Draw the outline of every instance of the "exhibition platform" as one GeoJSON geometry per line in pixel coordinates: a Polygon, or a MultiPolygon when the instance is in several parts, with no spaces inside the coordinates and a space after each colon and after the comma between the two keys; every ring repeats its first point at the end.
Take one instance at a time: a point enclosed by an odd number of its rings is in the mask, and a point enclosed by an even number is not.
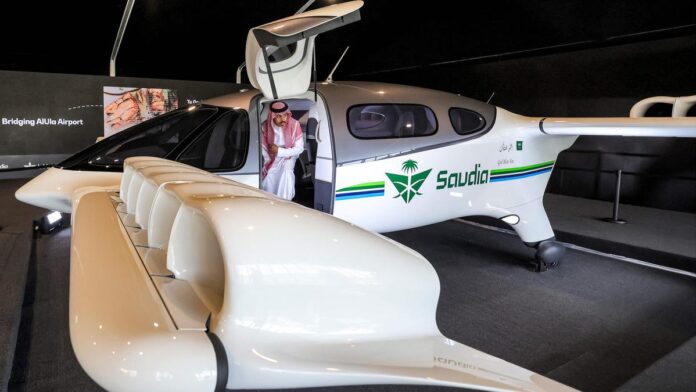
{"type": "MultiPolygon", "coordinates": [[[[574,247],[569,249],[561,267],[542,273],[531,272],[528,262],[535,253],[510,232],[459,221],[449,221],[440,224],[392,233],[387,236],[418,251],[434,265],[442,284],[437,316],[438,325],[446,336],[584,391],[683,391],[696,389],[696,287],[694,275],[637,264],[626,257],[608,256],[574,247]]],[[[0,288],[4,299],[0,304],[0,372],[3,390],[18,391],[102,391],[82,370],[72,351],[68,327],[69,258],[71,229],[67,227],[52,234],[32,237],[32,221],[46,212],[15,201],[12,193],[24,180],[0,181],[0,201],[4,206],[0,214],[0,265],[3,269],[0,288]]],[[[629,220],[629,225],[610,225],[595,219],[611,213],[589,200],[547,195],[545,201],[552,222],[560,240],[573,243],[572,238],[582,238],[591,242],[579,244],[592,249],[592,238],[614,244],[619,254],[623,242],[627,249],[654,249],[680,255],[683,262],[688,262],[694,247],[693,240],[680,243],[694,226],[694,215],[638,207],[622,206],[622,218],[629,220]],[[659,228],[672,227],[669,237],[659,228]]],[[[356,386],[312,389],[326,391],[449,391],[453,388],[408,386],[356,386]]],[[[647,262],[654,261],[641,255],[623,255],[647,262]]]]}
{"type": "MultiPolygon", "coordinates": [[[[610,223],[605,220],[612,217],[613,203],[604,201],[547,193],[544,197],[544,206],[558,241],[604,253],[675,269],[696,274],[696,214],[630,205],[620,205],[619,219],[625,221],[625,224],[610,223]]],[[[512,233],[511,227],[496,219],[476,216],[462,219],[467,222],[512,233]]]]}
{"type": "Polygon", "coordinates": [[[613,203],[597,200],[587,199],[555,194],[545,194],[544,204],[557,237],[561,241],[608,253],[633,258],[696,273],[696,214],[622,204],[619,209],[619,219],[625,220],[628,224],[618,224],[608,223],[603,219],[612,217],[613,203]]]}

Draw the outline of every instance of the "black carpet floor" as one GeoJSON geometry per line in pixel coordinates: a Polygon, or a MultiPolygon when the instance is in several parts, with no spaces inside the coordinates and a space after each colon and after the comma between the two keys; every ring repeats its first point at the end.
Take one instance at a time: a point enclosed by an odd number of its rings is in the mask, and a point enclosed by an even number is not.
{"type": "Polygon", "coordinates": [[[621,205],[619,218],[627,220],[628,224],[610,224],[601,219],[611,215],[613,203],[602,201],[547,193],[544,197],[544,205],[558,240],[605,252],[653,262],[679,269],[696,272],[696,214],[630,205],[621,205]]]}
{"type": "MultiPolygon", "coordinates": [[[[411,247],[431,261],[439,274],[442,288],[437,317],[440,328],[446,336],[585,391],[611,391],[640,376],[644,370],[650,368],[649,379],[658,391],[695,391],[696,387],[693,365],[693,350],[677,353],[686,360],[673,362],[671,366],[651,366],[696,336],[696,283],[694,279],[594,255],[569,251],[561,268],[540,274],[531,272],[527,263],[534,253],[513,236],[452,221],[422,228],[393,233],[388,236],[411,247]]],[[[22,331],[10,391],[94,391],[101,390],[81,369],[75,358],[70,344],[68,324],[69,228],[37,240],[35,276],[29,280],[29,303],[25,303],[22,331]]],[[[326,391],[451,391],[451,388],[404,386],[359,386],[312,389],[326,391]]]]}
{"type": "Polygon", "coordinates": [[[640,374],[635,377],[618,389],[617,392],[647,392],[668,390],[675,391],[683,390],[686,391],[696,391],[696,336],[652,365],[640,374]],[[666,375],[671,379],[668,383],[663,382],[666,375]],[[679,369],[686,369],[690,371],[675,371],[679,369]]]}
{"type": "Polygon", "coordinates": [[[16,349],[16,343],[20,328],[21,314],[31,249],[30,231],[31,227],[28,223],[24,233],[4,230],[0,231],[0,370],[0,391],[4,391],[9,382],[16,349]]]}
{"type": "MultiPolygon", "coordinates": [[[[513,236],[490,231],[451,221],[433,226],[395,233],[390,237],[417,250],[432,262],[439,274],[442,283],[441,300],[438,310],[438,324],[445,335],[463,343],[530,369],[584,391],[612,391],[696,335],[696,279],[585,253],[569,251],[560,268],[541,274],[527,272],[525,263],[534,253],[513,236]]],[[[690,385],[676,385],[672,373],[656,374],[664,383],[664,391],[696,391],[696,378],[691,378],[690,385]]],[[[686,366],[670,372],[692,374],[693,368],[686,366]]]]}
{"type": "Polygon", "coordinates": [[[29,268],[29,262],[32,250],[32,220],[37,219],[44,214],[45,210],[24,204],[17,201],[14,196],[14,191],[27,181],[23,180],[0,180],[0,391],[6,390],[11,374],[22,315],[21,311],[24,300],[26,282],[29,268]]]}
{"type": "Polygon", "coordinates": [[[36,242],[36,258],[30,262],[20,333],[12,376],[9,387],[9,391],[94,391],[101,390],[82,370],[73,352],[70,341],[68,321],[70,229],[65,229],[55,234],[43,237],[36,242]]]}

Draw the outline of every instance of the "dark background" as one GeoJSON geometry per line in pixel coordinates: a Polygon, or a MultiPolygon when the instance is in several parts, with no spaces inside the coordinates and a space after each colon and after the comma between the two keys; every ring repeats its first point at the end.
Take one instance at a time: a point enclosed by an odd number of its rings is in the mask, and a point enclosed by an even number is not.
{"type": "MultiPolygon", "coordinates": [[[[599,47],[627,41],[645,41],[656,37],[692,34],[696,32],[696,3],[691,0],[620,0],[608,1],[586,0],[529,0],[511,1],[495,0],[455,2],[442,0],[418,1],[366,0],[361,21],[332,34],[326,34],[318,39],[318,65],[320,78],[324,78],[346,45],[352,48],[336,76],[342,79],[376,72],[409,67],[422,67],[434,63],[492,56],[479,61],[493,61],[501,55],[527,56],[544,48],[552,52],[568,51],[578,47],[599,47]]],[[[304,0],[235,1],[231,0],[136,0],[117,61],[119,75],[171,79],[233,81],[236,68],[242,62],[247,31],[252,27],[292,14],[304,4],[304,0]]],[[[3,19],[0,29],[3,37],[0,69],[85,74],[108,74],[109,58],[126,0],[100,0],[38,3],[30,2],[10,2],[4,6],[3,19]]],[[[317,0],[311,8],[338,2],[317,0]]],[[[413,84],[431,84],[429,80],[413,80],[413,84]]],[[[465,88],[455,88],[470,95],[476,93],[465,88]]]]}
{"type": "MultiPolygon", "coordinates": [[[[631,106],[642,98],[658,95],[678,96],[696,94],[696,2],[692,0],[643,1],[639,0],[594,1],[580,0],[551,1],[539,0],[515,1],[490,0],[458,2],[435,0],[425,2],[366,0],[361,21],[338,31],[320,36],[317,41],[318,75],[323,80],[346,46],[352,47],[334,77],[338,80],[377,80],[436,88],[486,101],[495,91],[492,103],[516,113],[535,116],[627,116],[631,106]]],[[[137,0],[117,59],[117,74],[123,76],[228,82],[234,81],[236,68],[242,61],[247,29],[293,13],[306,2],[291,0],[237,1],[137,0]]],[[[614,169],[624,169],[622,200],[629,203],[696,212],[696,139],[583,137],[568,151],[561,154],[548,191],[608,200],[613,193],[614,169]]],[[[5,5],[0,32],[4,38],[0,52],[0,69],[98,75],[108,75],[109,58],[126,0],[99,0],[38,4],[30,2],[12,2],[5,5]]],[[[333,2],[318,0],[312,9],[333,2]]],[[[664,114],[666,108],[659,108],[652,114],[664,114]]]]}

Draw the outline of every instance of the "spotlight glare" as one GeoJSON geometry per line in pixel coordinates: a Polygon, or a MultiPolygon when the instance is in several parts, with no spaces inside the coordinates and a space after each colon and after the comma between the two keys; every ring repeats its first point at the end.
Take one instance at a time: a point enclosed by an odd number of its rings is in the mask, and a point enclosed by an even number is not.
{"type": "Polygon", "coordinates": [[[62,227],[63,221],[63,217],[61,213],[57,211],[54,211],[42,217],[39,221],[35,221],[35,228],[41,232],[41,233],[46,234],[53,232],[56,228],[62,227]]]}
{"type": "Polygon", "coordinates": [[[49,223],[52,224],[53,224],[62,218],[61,212],[55,211],[46,216],[49,223]]]}
{"type": "Polygon", "coordinates": [[[500,219],[507,223],[511,225],[516,225],[520,220],[519,216],[512,214],[514,215],[509,215],[502,218],[500,219]]]}

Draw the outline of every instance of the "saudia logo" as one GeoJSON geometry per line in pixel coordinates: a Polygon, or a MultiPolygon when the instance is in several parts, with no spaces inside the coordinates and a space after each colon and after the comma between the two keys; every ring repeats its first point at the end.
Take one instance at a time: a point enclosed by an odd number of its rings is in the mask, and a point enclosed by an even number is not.
{"type": "Polygon", "coordinates": [[[402,171],[408,175],[389,173],[385,173],[396,189],[399,194],[393,198],[398,198],[399,196],[408,204],[417,195],[423,195],[419,191],[432,169],[410,175],[407,173],[415,172],[418,168],[418,163],[413,160],[407,160],[402,165],[402,171]]]}
{"type": "Polygon", "coordinates": [[[489,182],[489,170],[480,170],[480,164],[475,164],[474,170],[467,172],[454,172],[450,173],[446,170],[440,171],[437,176],[437,185],[436,189],[452,188],[484,184],[489,182]]]}

